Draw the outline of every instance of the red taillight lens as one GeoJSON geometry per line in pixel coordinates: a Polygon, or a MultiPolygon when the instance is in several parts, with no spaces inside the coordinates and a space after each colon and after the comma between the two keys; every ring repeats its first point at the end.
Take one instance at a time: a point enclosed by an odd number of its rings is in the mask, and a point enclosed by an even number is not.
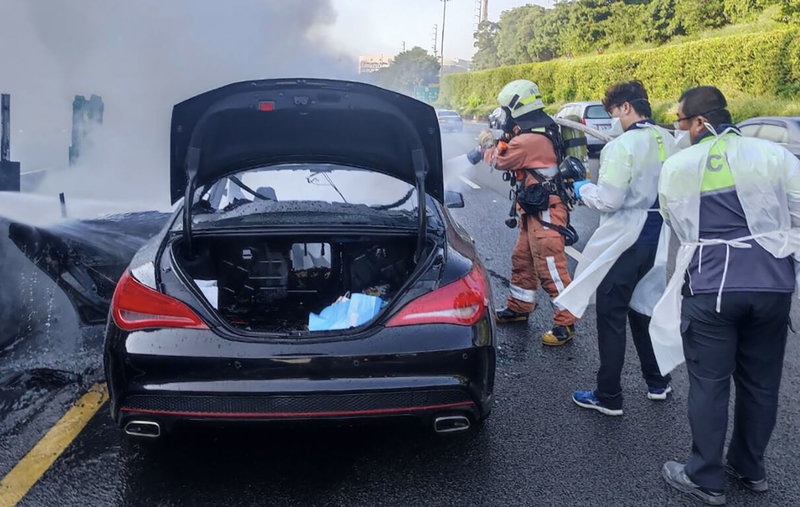
{"type": "Polygon", "coordinates": [[[141,284],[126,270],[116,286],[112,301],[112,315],[115,322],[120,329],[130,331],[151,328],[177,328],[208,329],[207,325],[185,304],[141,284]]]}
{"type": "Polygon", "coordinates": [[[265,112],[270,112],[274,111],[275,107],[275,103],[270,101],[266,102],[260,102],[258,105],[260,111],[265,112]]]}
{"type": "Polygon", "coordinates": [[[465,277],[458,280],[410,302],[397,313],[385,326],[390,327],[422,324],[441,323],[471,326],[481,319],[489,304],[487,283],[479,267],[476,263],[471,270],[465,277]]]}

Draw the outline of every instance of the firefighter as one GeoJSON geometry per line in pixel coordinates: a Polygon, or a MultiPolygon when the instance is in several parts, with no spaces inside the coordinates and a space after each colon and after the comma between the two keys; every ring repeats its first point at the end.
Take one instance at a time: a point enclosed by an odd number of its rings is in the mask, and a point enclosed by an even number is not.
{"type": "MultiPolygon", "coordinates": [[[[552,299],[556,298],[571,281],[565,253],[565,239],[561,232],[569,228],[569,210],[558,188],[559,142],[558,128],[550,116],[543,111],[544,106],[537,84],[528,80],[516,80],[507,84],[498,95],[498,102],[506,113],[505,141],[497,142],[492,148],[483,150],[483,159],[491,166],[499,170],[513,172],[517,181],[524,181],[525,191],[536,185],[542,185],[538,190],[545,189],[543,209],[529,214],[518,206],[520,234],[511,256],[512,268],[510,291],[506,307],[497,312],[497,323],[527,321],[536,304],[535,295],[540,285],[552,299]]],[[[568,342],[574,337],[574,324],[578,319],[568,311],[555,309],[553,327],[542,335],[543,345],[557,346],[568,342]]]]}

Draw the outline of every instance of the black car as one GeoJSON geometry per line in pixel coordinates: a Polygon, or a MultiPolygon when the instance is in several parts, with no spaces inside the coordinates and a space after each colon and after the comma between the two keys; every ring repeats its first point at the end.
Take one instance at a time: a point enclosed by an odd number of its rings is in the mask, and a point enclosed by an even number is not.
{"type": "Polygon", "coordinates": [[[328,80],[283,79],[241,82],[204,93],[173,107],[170,160],[173,214],[141,213],[44,229],[13,223],[9,235],[24,252],[64,288],[85,323],[107,322],[104,361],[113,418],[130,436],[156,437],[186,421],[227,421],[343,420],[404,417],[419,419],[439,432],[464,430],[487,417],[491,411],[495,369],[495,333],[489,281],[469,236],[451,217],[445,205],[464,206],[460,195],[444,191],[440,133],[435,109],[414,99],[366,84],[328,80]],[[348,310],[331,318],[344,303],[348,310]]]}
{"type": "Polygon", "coordinates": [[[744,136],[755,137],[772,141],[781,145],[793,153],[796,157],[800,158],[800,117],[757,117],[743,121],[737,125],[744,136]]]}

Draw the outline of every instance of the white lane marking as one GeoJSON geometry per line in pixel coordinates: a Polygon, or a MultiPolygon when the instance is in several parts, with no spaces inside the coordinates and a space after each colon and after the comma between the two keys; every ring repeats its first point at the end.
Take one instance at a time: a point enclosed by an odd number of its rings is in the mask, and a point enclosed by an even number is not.
{"type": "Polygon", "coordinates": [[[480,189],[481,187],[473,182],[467,178],[463,176],[459,175],[459,179],[460,179],[469,186],[473,189],[480,189]]]}

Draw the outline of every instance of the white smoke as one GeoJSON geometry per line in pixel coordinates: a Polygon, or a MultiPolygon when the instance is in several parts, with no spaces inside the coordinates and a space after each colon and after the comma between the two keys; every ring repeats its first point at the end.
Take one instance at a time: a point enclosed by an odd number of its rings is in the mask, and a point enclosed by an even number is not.
{"type": "Polygon", "coordinates": [[[209,89],[240,80],[276,77],[313,77],[354,78],[351,58],[333,52],[318,36],[322,28],[336,20],[330,0],[305,0],[301,3],[282,0],[133,0],[4,0],[0,20],[0,91],[12,94],[12,159],[22,162],[23,172],[48,168],[46,179],[35,191],[52,196],[64,191],[68,197],[135,202],[141,208],[168,208],[168,162],[170,113],[173,104],[209,89]],[[95,148],[74,167],[66,167],[71,127],[71,107],[74,95],[101,95],[105,104],[104,125],[93,134],[95,148]]]}

